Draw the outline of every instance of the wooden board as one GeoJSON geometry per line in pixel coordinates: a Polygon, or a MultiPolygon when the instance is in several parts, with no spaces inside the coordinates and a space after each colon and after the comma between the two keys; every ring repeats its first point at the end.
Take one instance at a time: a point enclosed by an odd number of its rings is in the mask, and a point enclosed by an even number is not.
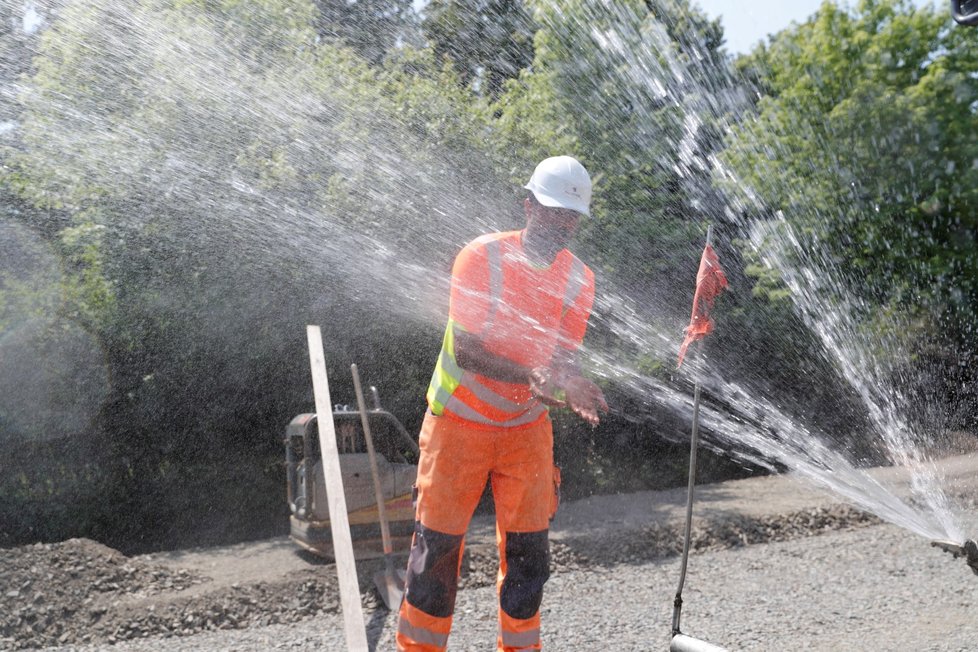
{"type": "Polygon", "coordinates": [[[307,332],[318,426],[329,510],[334,557],[336,561],[347,648],[351,652],[369,652],[362,607],[338,452],[321,332],[318,326],[307,325],[307,332]]]}

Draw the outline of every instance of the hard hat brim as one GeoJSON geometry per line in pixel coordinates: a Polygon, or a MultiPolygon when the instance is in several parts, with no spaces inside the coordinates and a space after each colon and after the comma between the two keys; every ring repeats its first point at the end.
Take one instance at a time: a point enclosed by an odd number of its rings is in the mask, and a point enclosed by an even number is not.
{"type": "Polygon", "coordinates": [[[578,203],[571,205],[568,202],[559,200],[537,190],[528,184],[523,187],[530,191],[541,205],[552,208],[565,208],[573,210],[581,214],[586,217],[590,217],[590,213],[589,206],[578,203]]]}

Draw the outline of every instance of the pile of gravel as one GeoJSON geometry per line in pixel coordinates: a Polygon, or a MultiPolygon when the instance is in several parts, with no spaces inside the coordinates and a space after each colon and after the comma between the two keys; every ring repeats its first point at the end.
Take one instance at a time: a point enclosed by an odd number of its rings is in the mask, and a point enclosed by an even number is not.
{"type": "Polygon", "coordinates": [[[27,648],[84,643],[108,643],[157,635],[187,635],[209,630],[295,622],[316,613],[339,611],[338,592],[334,581],[311,568],[280,583],[266,582],[226,587],[208,592],[205,578],[185,570],[175,570],[137,558],[128,558],[117,551],[90,540],[74,539],[54,544],[40,544],[0,550],[0,587],[0,649],[27,648]]]}
{"type": "MultiPolygon", "coordinates": [[[[39,544],[0,551],[0,648],[27,648],[86,643],[109,643],[152,636],[184,636],[208,630],[235,629],[280,623],[294,623],[320,613],[338,613],[340,606],[336,577],[313,566],[275,582],[257,582],[209,589],[204,579],[185,570],[173,571],[151,562],[128,558],[117,551],[88,540],[76,539],[56,544],[39,544]]],[[[794,539],[824,532],[877,524],[878,518],[842,505],[761,518],[732,517],[695,526],[692,533],[692,548],[697,552],[794,539]]],[[[682,524],[610,531],[600,535],[552,541],[552,567],[555,572],[642,563],[679,554],[682,546],[682,524]]],[[[495,581],[497,565],[495,547],[467,547],[461,582],[462,588],[491,586],[495,581]]],[[[371,582],[374,568],[368,563],[359,568],[362,604],[367,612],[385,610],[371,582]]]]}
{"type": "Polygon", "coordinates": [[[30,545],[0,551],[0,644],[15,643],[19,648],[78,640],[79,634],[98,624],[110,609],[113,601],[121,595],[151,595],[183,590],[204,580],[185,570],[173,571],[167,568],[128,558],[120,552],[88,539],[72,539],[60,543],[30,545]]]}

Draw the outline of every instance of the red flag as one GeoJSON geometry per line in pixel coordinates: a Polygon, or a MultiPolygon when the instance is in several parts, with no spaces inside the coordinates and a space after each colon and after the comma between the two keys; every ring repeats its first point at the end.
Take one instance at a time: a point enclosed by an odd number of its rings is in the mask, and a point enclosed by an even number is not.
{"type": "Polygon", "coordinates": [[[684,329],[685,337],[680,348],[677,368],[681,366],[688,346],[695,341],[700,340],[713,331],[713,323],[709,315],[713,307],[715,299],[729,284],[719,263],[717,255],[711,245],[707,244],[704,249],[698,271],[692,313],[690,324],[684,329]]]}

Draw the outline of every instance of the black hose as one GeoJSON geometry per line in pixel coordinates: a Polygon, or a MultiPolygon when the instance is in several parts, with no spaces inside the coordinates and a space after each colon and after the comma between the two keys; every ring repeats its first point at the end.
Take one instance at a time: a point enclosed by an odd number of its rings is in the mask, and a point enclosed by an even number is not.
{"type": "MultiPolygon", "coordinates": [[[[968,4],[967,0],[952,0],[951,4],[952,14],[955,21],[964,26],[978,26],[978,7],[974,6],[967,8],[962,7],[968,4]]],[[[978,3],[971,3],[973,5],[978,5],[978,3]]]]}

